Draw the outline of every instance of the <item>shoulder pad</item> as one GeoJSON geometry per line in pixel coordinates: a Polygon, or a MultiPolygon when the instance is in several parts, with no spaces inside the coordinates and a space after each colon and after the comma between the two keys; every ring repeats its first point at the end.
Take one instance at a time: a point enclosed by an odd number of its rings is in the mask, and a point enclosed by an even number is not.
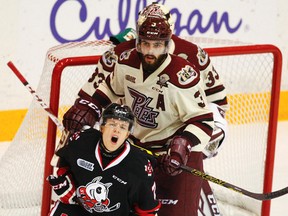
{"type": "Polygon", "coordinates": [[[140,64],[141,64],[138,54],[135,48],[128,50],[126,50],[120,54],[118,61],[120,64],[124,64],[129,66],[132,67],[136,68],[140,68],[140,64]]]}
{"type": "Polygon", "coordinates": [[[192,64],[178,56],[171,55],[172,59],[171,63],[168,65],[166,69],[162,72],[160,76],[164,76],[162,75],[169,71],[169,82],[174,85],[181,88],[189,88],[195,85],[199,82],[200,79],[199,70],[192,64]]]}
{"type": "Polygon", "coordinates": [[[105,70],[110,71],[112,70],[120,55],[127,50],[133,49],[135,46],[135,40],[131,40],[131,41],[124,42],[119,44],[113,48],[106,51],[102,56],[100,60],[101,63],[105,69],[105,70]]]}
{"type": "Polygon", "coordinates": [[[96,137],[101,136],[101,132],[93,128],[88,128],[90,129],[86,129],[84,130],[78,131],[72,134],[69,138],[70,141],[76,141],[81,138],[84,137],[94,137],[94,136],[96,137]]]}
{"type": "Polygon", "coordinates": [[[206,51],[196,44],[173,35],[172,38],[175,44],[175,47],[174,54],[179,56],[187,60],[199,68],[199,70],[203,70],[208,67],[209,63],[210,65],[210,60],[209,56],[206,51]]]}
{"type": "Polygon", "coordinates": [[[198,50],[197,54],[198,62],[200,66],[200,67],[204,67],[204,66],[206,67],[210,62],[209,57],[206,51],[200,47],[198,46],[197,45],[198,50]]]}
{"type": "Polygon", "coordinates": [[[118,55],[122,53],[123,51],[135,48],[135,38],[134,40],[130,40],[130,41],[123,42],[117,45],[114,49],[116,54],[118,55]]]}

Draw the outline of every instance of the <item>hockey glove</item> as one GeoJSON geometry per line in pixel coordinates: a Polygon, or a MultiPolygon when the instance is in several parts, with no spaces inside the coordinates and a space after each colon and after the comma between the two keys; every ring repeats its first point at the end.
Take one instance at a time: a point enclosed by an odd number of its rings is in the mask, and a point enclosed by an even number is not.
{"type": "Polygon", "coordinates": [[[211,138],[209,142],[205,147],[203,151],[204,155],[204,159],[209,158],[215,157],[218,154],[220,147],[222,148],[225,141],[228,128],[228,124],[225,118],[225,112],[221,107],[214,103],[209,103],[209,109],[213,112],[213,116],[215,125],[211,138]]]}
{"type": "Polygon", "coordinates": [[[223,141],[225,136],[224,131],[223,133],[222,129],[215,127],[213,133],[209,142],[205,147],[203,151],[204,157],[204,159],[209,158],[215,157],[218,153],[219,148],[223,141]]]}
{"type": "Polygon", "coordinates": [[[99,121],[101,114],[101,112],[99,108],[92,102],[88,100],[84,99],[78,98],[75,102],[73,106],[64,114],[63,119],[63,124],[66,130],[67,130],[73,133],[80,130],[86,125],[93,127],[97,121],[99,121]]]}
{"type": "Polygon", "coordinates": [[[76,204],[75,200],[74,200],[76,197],[76,192],[74,184],[72,180],[72,177],[69,173],[68,175],[68,170],[65,168],[59,168],[57,171],[57,176],[51,175],[47,177],[47,179],[52,187],[52,188],[57,195],[58,195],[61,202],[67,204],[76,204]]]}
{"type": "Polygon", "coordinates": [[[185,138],[181,136],[175,136],[172,140],[170,144],[170,147],[167,153],[167,154],[160,156],[158,161],[160,162],[160,168],[167,174],[173,176],[175,176],[181,173],[183,171],[180,169],[180,165],[186,165],[191,151],[192,145],[190,141],[185,138]]]}

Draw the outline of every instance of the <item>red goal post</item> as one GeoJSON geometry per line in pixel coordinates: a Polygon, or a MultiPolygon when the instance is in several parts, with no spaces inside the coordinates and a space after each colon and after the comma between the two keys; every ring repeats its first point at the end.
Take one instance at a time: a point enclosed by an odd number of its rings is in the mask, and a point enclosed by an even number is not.
{"type": "MultiPolygon", "coordinates": [[[[256,64],[258,56],[263,54],[269,56],[267,62],[272,61],[271,69],[267,69],[270,75],[264,75],[271,79],[267,89],[260,93],[252,91],[251,95],[245,91],[248,89],[243,88],[244,94],[236,92],[228,97],[228,101],[232,103],[231,109],[233,109],[227,117],[229,122],[235,125],[251,124],[258,128],[258,123],[267,122],[265,128],[262,132],[267,133],[266,141],[263,145],[267,147],[263,150],[266,158],[262,161],[264,177],[260,172],[260,178],[263,178],[263,182],[261,192],[271,192],[272,188],[273,169],[276,137],[279,98],[280,90],[282,55],[278,48],[272,45],[246,45],[244,46],[237,46],[213,48],[209,48],[205,49],[209,54],[213,62],[220,58],[225,60],[225,58],[237,58],[244,56],[256,62],[248,64],[256,64]],[[259,120],[252,119],[248,119],[244,121],[243,116],[233,117],[235,113],[241,112],[241,108],[238,105],[242,106],[246,104],[249,110],[259,106],[252,105],[252,102],[246,102],[250,99],[259,102],[261,111],[252,112],[252,115],[262,115],[262,111],[267,116],[263,117],[259,120]]],[[[50,99],[50,107],[54,114],[62,120],[63,110],[60,114],[59,109],[64,105],[59,103],[61,95],[61,85],[63,81],[63,71],[67,68],[72,68],[85,65],[90,65],[95,66],[100,56],[96,55],[85,56],[80,56],[66,57],[62,59],[54,59],[54,56],[50,59],[56,63],[52,73],[50,99]]],[[[53,172],[50,162],[54,152],[55,144],[59,138],[59,130],[58,132],[55,124],[50,120],[48,120],[48,127],[47,136],[43,187],[41,216],[47,215],[50,208],[51,196],[51,189],[45,178],[53,172]]],[[[260,211],[262,216],[268,216],[270,209],[270,201],[264,201],[260,206],[260,211]]],[[[214,176],[230,182],[234,184],[232,177],[228,178],[231,174],[225,172],[223,177],[213,174],[214,176]]],[[[235,79],[232,85],[240,85],[241,80],[235,77],[224,79],[225,84],[235,79]]],[[[250,78],[247,82],[261,82],[258,77],[254,77],[251,81],[250,78]]],[[[221,69],[216,68],[221,77],[223,72],[221,69]]],[[[258,192],[252,186],[251,191],[258,192]]],[[[243,65],[246,71],[249,66],[243,65]]],[[[265,59],[261,64],[267,64],[265,59]]],[[[234,163],[243,163],[240,161],[234,161],[234,163]]],[[[66,111],[68,104],[64,104],[66,111]]],[[[219,158],[224,156],[219,153],[219,158]]],[[[227,166],[232,162],[229,160],[227,166]]],[[[224,152],[226,147],[222,147],[224,152]]],[[[213,173],[212,169],[208,172],[213,173]]],[[[252,170],[251,172],[250,175],[253,176],[252,170]]],[[[245,172],[241,175],[247,175],[245,172]]],[[[261,136],[261,132],[257,131],[261,136]]],[[[238,153],[234,151],[232,154],[238,153]]],[[[228,92],[229,95],[229,88],[227,88],[228,92]]],[[[253,160],[253,157],[248,159],[253,160]]],[[[247,187],[244,184],[243,188],[247,187]]],[[[241,141],[238,142],[242,145],[241,141]]]]}

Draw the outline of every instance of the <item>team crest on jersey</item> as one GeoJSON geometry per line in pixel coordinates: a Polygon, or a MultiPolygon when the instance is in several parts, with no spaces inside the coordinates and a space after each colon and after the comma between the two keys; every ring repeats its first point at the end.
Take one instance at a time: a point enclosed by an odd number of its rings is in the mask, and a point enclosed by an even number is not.
{"type": "Polygon", "coordinates": [[[102,59],[104,63],[107,67],[112,67],[115,63],[116,61],[117,63],[118,58],[114,51],[115,50],[109,50],[107,51],[103,54],[102,59]]]}
{"type": "Polygon", "coordinates": [[[198,59],[198,62],[200,66],[205,66],[203,65],[207,64],[208,60],[208,56],[207,54],[202,48],[198,47],[198,51],[197,55],[198,59]]]}
{"type": "Polygon", "coordinates": [[[109,189],[112,185],[112,183],[105,183],[105,184],[100,181],[103,177],[99,176],[95,178],[85,186],[82,186],[78,187],[76,193],[77,193],[77,197],[81,204],[85,209],[91,213],[95,212],[100,213],[107,212],[111,212],[116,210],[120,208],[120,204],[119,202],[112,206],[110,206],[110,200],[108,197],[109,193],[109,189]]]}
{"type": "Polygon", "coordinates": [[[134,114],[137,119],[137,121],[141,126],[149,128],[157,128],[158,124],[156,121],[157,117],[159,114],[159,112],[149,105],[153,99],[154,98],[148,97],[144,94],[139,92],[132,88],[127,87],[130,95],[133,99],[132,105],[132,109],[134,114]]]}
{"type": "Polygon", "coordinates": [[[80,133],[82,132],[78,131],[76,132],[71,136],[70,136],[69,140],[70,138],[70,141],[76,140],[80,138],[80,133]]]}
{"type": "Polygon", "coordinates": [[[167,81],[168,82],[170,78],[169,77],[167,74],[162,74],[161,76],[160,74],[159,80],[157,82],[158,86],[159,84],[161,89],[163,87],[168,87],[167,81]]]}
{"type": "Polygon", "coordinates": [[[121,53],[120,58],[121,62],[123,60],[127,60],[129,57],[131,53],[132,49],[128,50],[127,50],[121,53]]]}
{"type": "Polygon", "coordinates": [[[190,83],[197,77],[197,73],[196,72],[191,66],[187,65],[184,67],[186,68],[182,68],[177,74],[179,83],[183,85],[189,84],[190,83]]]}
{"type": "Polygon", "coordinates": [[[147,165],[145,165],[145,171],[146,171],[148,176],[152,176],[153,172],[153,168],[151,163],[149,159],[147,165]]]}

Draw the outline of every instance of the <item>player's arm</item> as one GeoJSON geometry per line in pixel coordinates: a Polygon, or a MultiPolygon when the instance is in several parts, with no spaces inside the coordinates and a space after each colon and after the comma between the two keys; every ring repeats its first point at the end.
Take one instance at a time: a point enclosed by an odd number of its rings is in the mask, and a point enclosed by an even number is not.
{"type": "Polygon", "coordinates": [[[47,180],[56,194],[57,194],[59,199],[62,203],[69,204],[76,204],[76,189],[73,178],[69,163],[67,158],[69,158],[69,154],[70,144],[69,144],[76,135],[76,133],[69,138],[68,145],[66,145],[59,149],[55,154],[60,158],[58,166],[54,175],[48,175],[47,180]]]}
{"type": "MultiPolygon", "coordinates": [[[[160,158],[160,164],[163,169],[167,174],[172,175],[178,175],[182,171],[178,168],[182,164],[186,165],[192,151],[198,152],[202,152],[205,146],[211,138],[212,133],[214,126],[213,115],[208,106],[206,97],[200,81],[199,73],[195,68],[195,73],[191,73],[191,78],[186,74],[186,78],[190,79],[190,86],[187,87],[187,81],[185,82],[186,86],[181,88],[181,85],[177,85],[182,89],[177,91],[175,89],[173,96],[175,105],[179,113],[179,117],[186,126],[184,130],[181,135],[173,138],[170,143],[168,153],[164,156],[160,158]]],[[[189,71],[191,72],[191,68],[189,71]]]]}
{"type": "Polygon", "coordinates": [[[47,178],[48,181],[54,191],[58,196],[61,202],[65,203],[66,204],[76,204],[76,191],[75,186],[73,182],[71,173],[70,172],[68,167],[60,167],[58,168],[57,169],[57,174],[55,175],[49,175],[47,178]]]}
{"type": "MultiPolygon", "coordinates": [[[[141,165],[143,166],[143,168],[138,170],[141,170],[141,174],[136,176],[140,177],[138,178],[138,184],[133,184],[137,186],[136,190],[138,191],[134,194],[137,194],[136,198],[137,202],[134,205],[134,210],[136,214],[136,215],[145,216],[157,216],[157,212],[158,212],[161,206],[161,203],[156,198],[156,189],[157,191],[156,185],[154,179],[154,172],[153,161],[150,161],[150,159],[145,159],[145,163],[141,165]]],[[[153,157],[151,160],[155,160],[153,157]]]]}
{"type": "Polygon", "coordinates": [[[199,65],[201,78],[203,80],[205,95],[206,95],[209,108],[213,113],[213,115],[215,126],[210,140],[203,151],[205,158],[209,158],[213,157],[217,155],[220,147],[222,147],[227,134],[227,122],[225,118],[225,113],[229,107],[227,99],[227,93],[224,85],[221,78],[221,74],[219,74],[213,65],[207,52],[202,49],[201,47],[197,46],[197,52],[196,57],[199,65]]]}
{"type": "Polygon", "coordinates": [[[208,103],[214,103],[221,107],[222,109],[226,111],[228,109],[228,105],[226,89],[221,77],[221,74],[218,73],[211,60],[208,53],[203,49],[201,47],[197,46],[197,54],[193,54],[196,59],[197,64],[198,62],[198,67],[200,71],[201,79],[203,80],[204,84],[205,95],[206,95],[208,103]]]}
{"type": "Polygon", "coordinates": [[[132,45],[130,44],[131,43],[112,48],[104,53],[101,57],[93,74],[83,86],[78,94],[79,98],[77,98],[73,106],[67,111],[63,117],[63,124],[66,129],[73,132],[80,130],[83,126],[87,125],[93,127],[98,120],[100,115],[101,115],[102,107],[109,103],[109,99],[99,96],[98,92],[96,92],[101,83],[104,83],[106,79],[115,69],[115,65],[117,61],[119,53],[124,49],[128,48],[132,45]],[[97,100],[101,100],[99,104],[97,100]]]}
{"type": "Polygon", "coordinates": [[[226,89],[221,79],[221,77],[212,64],[211,62],[201,73],[202,78],[204,81],[204,88],[208,103],[214,103],[221,107],[224,111],[227,111],[229,107],[228,108],[227,94],[226,89]]]}
{"type": "Polygon", "coordinates": [[[215,157],[218,153],[221,148],[222,148],[227,136],[228,128],[228,124],[226,119],[225,118],[225,112],[222,108],[222,107],[214,103],[209,103],[208,105],[213,114],[214,124],[215,125],[213,131],[211,138],[209,142],[205,147],[203,151],[204,155],[204,159],[207,158],[215,157]]]}

